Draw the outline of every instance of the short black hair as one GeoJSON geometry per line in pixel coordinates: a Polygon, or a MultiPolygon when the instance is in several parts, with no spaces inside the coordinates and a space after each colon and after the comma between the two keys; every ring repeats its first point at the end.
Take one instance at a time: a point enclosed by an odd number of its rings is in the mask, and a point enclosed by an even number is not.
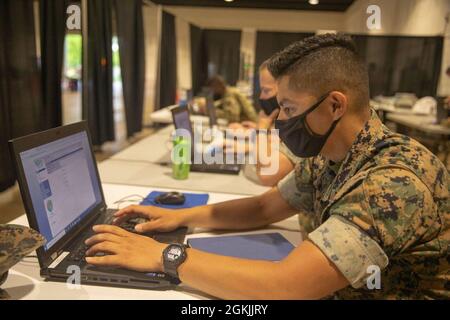
{"type": "Polygon", "coordinates": [[[214,75],[207,80],[206,85],[208,87],[215,93],[224,94],[226,90],[227,84],[223,77],[219,75],[214,75]]]}
{"type": "Polygon", "coordinates": [[[351,95],[353,99],[353,104],[359,108],[368,108],[370,96],[369,93],[369,80],[366,66],[358,54],[356,48],[354,41],[349,36],[342,34],[333,34],[330,33],[309,37],[293,43],[284,49],[272,56],[268,64],[268,69],[275,78],[279,79],[284,76],[290,76],[289,84],[292,88],[309,92],[319,97],[324,94],[331,91],[337,90],[351,95]]]}
{"type": "Polygon", "coordinates": [[[206,82],[206,86],[211,86],[215,85],[226,86],[226,82],[222,76],[218,75],[213,75],[212,77],[208,78],[206,82]]]}

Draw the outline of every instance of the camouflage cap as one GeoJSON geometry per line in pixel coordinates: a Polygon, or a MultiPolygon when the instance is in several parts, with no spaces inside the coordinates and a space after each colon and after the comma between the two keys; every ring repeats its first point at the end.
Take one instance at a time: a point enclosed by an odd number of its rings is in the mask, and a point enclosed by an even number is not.
{"type": "Polygon", "coordinates": [[[0,225],[0,277],[8,271],[13,266],[21,260],[25,256],[41,246],[46,242],[45,238],[37,232],[27,227],[16,225],[0,225]]]}

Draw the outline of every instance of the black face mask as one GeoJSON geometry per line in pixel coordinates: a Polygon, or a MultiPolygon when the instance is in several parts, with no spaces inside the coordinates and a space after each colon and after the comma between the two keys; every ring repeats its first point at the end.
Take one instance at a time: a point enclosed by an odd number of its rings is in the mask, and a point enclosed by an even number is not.
{"type": "Polygon", "coordinates": [[[329,93],[320,98],[318,102],[313,105],[302,114],[287,120],[275,120],[275,128],[279,130],[279,137],[291,151],[295,155],[302,158],[306,158],[316,156],[320,153],[328,138],[330,136],[340,119],[334,121],[328,131],[323,135],[319,135],[312,133],[306,122],[306,116],[313,111],[328,97],[329,93]]]}
{"type": "Polygon", "coordinates": [[[266,115],[270,115],[273,111],[280,108],[278,102],[276,98],[276,96],[274,96],[268,99],[259,99],[259,102],[261,107],[265,113],[266,115]]]}

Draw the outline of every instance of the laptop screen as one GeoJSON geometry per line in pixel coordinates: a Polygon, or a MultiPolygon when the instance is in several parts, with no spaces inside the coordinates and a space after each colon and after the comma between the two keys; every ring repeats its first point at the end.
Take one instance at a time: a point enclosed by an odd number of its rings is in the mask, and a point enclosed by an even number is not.
{"type": "Polygon", "coordinates": [[[78,224],[91,210],[102,202],[102,194],[95,169],[95,165],[90,148],[87,132],[83,131],[19,153],[21,159],[40,233],[48,240],[43,250],[49,249],[72,228],[78,224]]]}

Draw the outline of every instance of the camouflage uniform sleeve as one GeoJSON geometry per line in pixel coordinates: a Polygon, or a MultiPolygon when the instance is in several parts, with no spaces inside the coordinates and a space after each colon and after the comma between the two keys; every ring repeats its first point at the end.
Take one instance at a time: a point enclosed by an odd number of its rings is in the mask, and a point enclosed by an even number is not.
{"type": "Polygon", "coordinates": [[[240,115],[241,112],[239,103],[236,99],[233,94],[226,94],[222,100],[222,104],[220,108],[217,108],[216,111],[217,118],[222,118],[228,120],[229,123],[236,122],[241,122],[240,115]]]}
{"type": "Polygon", "coordinates": [[[45,243],[44,237],[37,232],[27,227],[16,225],[0,225],[0,275],[1,275],[17,263],[26,255],[38,248],[45,243]]]}
{"type": "Polygon", "coordinates": [[[241,122],[245,120],[248,120],[256,122],[258,118],[256,111],[253,106],[248,99],[243,96],[237,89],[233,88],[228,88],[223,98],[221,107],[217,109],[216,113],[218,118],[222,118],[226,119],[230,122],[241,122]]]}
{"type": "Polygon", "coordinates": [[[388,264],[388,258],[377,242],[370,238],[367,234],[363,232],[354,224],[339,215],[333,215],[324,223],[308,235],[309,240],[313,242],[328,258],[332,262],[333,262],[343,275],[349,282],[352,287],[359,288],[363,286],[368,275],[367,271],[370,266],[378,266],[382,271],[388,264]]]}
{"type": "Polygon", "coordinates": [[[336,266],[354,288],[359,288],[364,285],[369,274],[367,268],[372,265],[377,266],[382,270],[387,266],[391,257],[405,251],[418,242],[432,238],[431,227],[437,216],[437,210],[430,191],[414,174],[406,170],[394,168],[374,170],[356,187],[330,208],[330,218],[323,223],[319,228],[309,234],[309,238],[336,266]]]}
{"type": "Polygon", "coordinates": [[[242,111],[246,117],[246,120],[252,121],[256,123],[258,120],[258,116],[254,107],[249,100],[240,93],[236,92],[235,94],[238,101],[242,108],[242,111]]]}
{"type": "Polygon", "coordinates": [[[301,211],[308,213],[314,212],[313,194],[314,192],[312,169],[312,159],[308,158],[309,159],[302,159],[296,163],[295,169],[285,177],[278,183],[277,187],[283,199],[287,201],[290,206],[301,211]]]}

